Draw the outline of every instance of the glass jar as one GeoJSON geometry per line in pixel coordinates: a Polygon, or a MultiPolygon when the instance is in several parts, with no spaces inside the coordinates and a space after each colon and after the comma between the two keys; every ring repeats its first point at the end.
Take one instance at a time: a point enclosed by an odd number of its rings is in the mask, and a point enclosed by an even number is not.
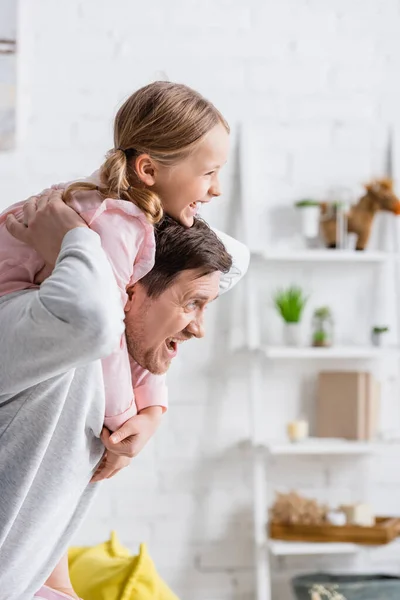
{"type": "Polygon", "coordinates": [[[333,333],[334,325],[332,313],[329,307],[320,307],[314,311],[312,322],[312,346],[317,347],[330,347],[333,343],[333,333]]]}

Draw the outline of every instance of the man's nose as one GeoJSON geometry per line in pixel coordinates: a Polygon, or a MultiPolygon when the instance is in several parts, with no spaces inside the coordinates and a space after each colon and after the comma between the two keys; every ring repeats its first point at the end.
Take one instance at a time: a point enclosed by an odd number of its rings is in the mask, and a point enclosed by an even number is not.
{"type": "Polygon", "coordinates": [[[192,335],[197,338],[202,338],[205,334],[205,330],[202,316],[192,320],[186,328],[188,332],[192,335]]]}

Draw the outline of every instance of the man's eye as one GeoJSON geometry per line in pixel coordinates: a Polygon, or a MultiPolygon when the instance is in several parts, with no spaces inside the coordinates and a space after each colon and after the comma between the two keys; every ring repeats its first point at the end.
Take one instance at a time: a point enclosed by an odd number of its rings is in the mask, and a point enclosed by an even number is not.
{"type": "Polygon", "coordinates": [[[198,304],[198,302],[194,300],[190,302],[185,307],[189,310],[193,310],[197,308],[198,304]]]}

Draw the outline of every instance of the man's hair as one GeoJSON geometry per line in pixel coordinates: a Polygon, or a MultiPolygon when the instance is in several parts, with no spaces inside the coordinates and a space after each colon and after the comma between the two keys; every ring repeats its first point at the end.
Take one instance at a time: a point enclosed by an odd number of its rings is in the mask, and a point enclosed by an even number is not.
{"type": "Polygon", "coordinates": [[[195,218],[193,226],[189,228],[184,227],[166,215],[155,227],[156,254],[154,268],[139,281],[145,288],[149,297],[157,297],[173,283],[181,271],[192,269],[198,269],[198,278],[218,271],[226,274],[232,266],[232,258],[227,252],[224,245],[206,222],[199,218],[195,218]]]}

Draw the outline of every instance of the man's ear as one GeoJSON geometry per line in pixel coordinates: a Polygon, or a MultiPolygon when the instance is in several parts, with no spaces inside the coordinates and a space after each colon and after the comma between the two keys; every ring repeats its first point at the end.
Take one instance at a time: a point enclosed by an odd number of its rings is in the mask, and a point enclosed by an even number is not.
{"type": "Polygon", "coordinates": [[[148,154],[140,154],[135,160],[135,171],[141,182],[150,187],[155,184],[156,166],[154,162],[148,154]]]}

